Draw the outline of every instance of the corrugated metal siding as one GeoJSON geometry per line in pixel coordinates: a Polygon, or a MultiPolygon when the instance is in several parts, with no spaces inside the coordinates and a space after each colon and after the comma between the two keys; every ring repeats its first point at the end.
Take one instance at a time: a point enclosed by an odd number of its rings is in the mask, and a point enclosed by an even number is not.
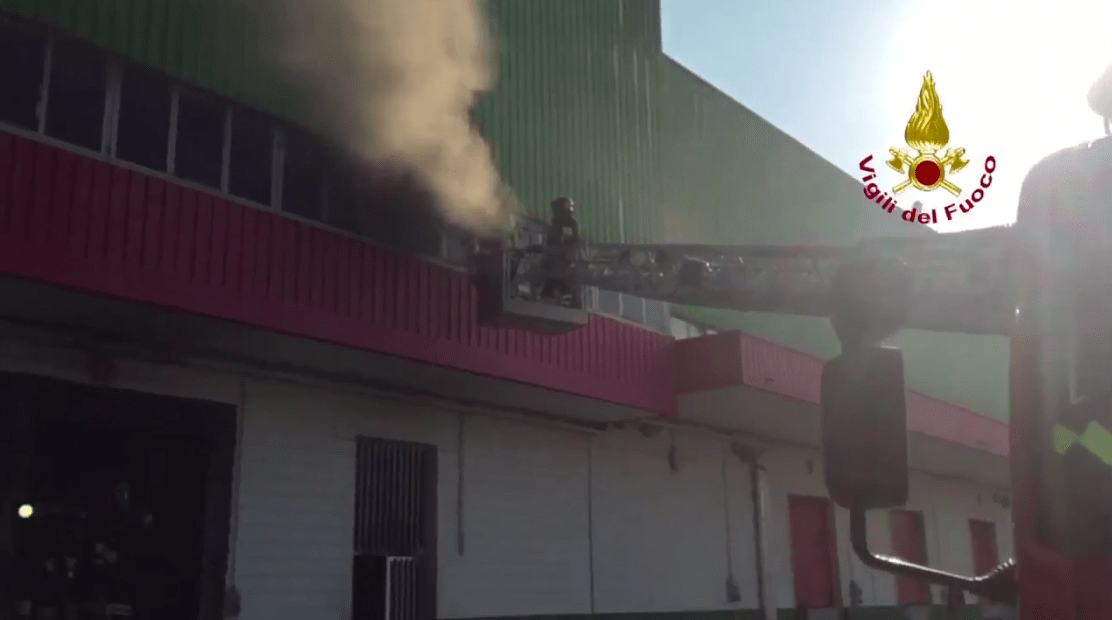
{"type": "MultiPolygon", "coordinates": [[[[861,198],[858,182],[660,53],[660,8],[657,0],[490,0],[487,8],[500,43],[500,86],[481,100],[476,114],[505,175],[529,213],[542,215],[550,198],[568,194],[580,202],[585,233],[600,240],[793,243],[809,242],[851,243],[861,236],[928,231],[871,208],[861,198]]],[[[167,3],[144,0],[0,0],[0,10],[47,22],[138,61],[290,120],[302,120],[302,97],[267,76],[267,15],[258,14],[263,0],[185,0],[167,3]]],[[[951,338],[944,348],[934,334],[906,333],[908,379],[915,388],[1006,420],[1006,341],[989,337],[951,338]],[[963,373],[970,359],[979,370],[975,381],[963,373]]],[[[679,306],[678,311],[708,324],[741,328],[815,355],[827,356],[838,349],[826,323],[808,318],[745,314],[679,306]]]]}
{"type": "Polygon", "coordinates": [[[336,233],[34,141],[0,132],[0,271],[16,275],[241,322],[284,333],[294,334],[664,413],[676,411],[670,337],[596,315],[584,329],[554,336],[479,326],[475,315],[476,293],[467,275],[336,233]]]}
{"type": "MultiPolygon", "coordinates": [[[[802,402],[818,404],[821,373],[823,364],[818,358],[783,347],[766,340],[739,332],[725,332],[715,335],[684,339],[676,342],[677,389],[682,394],[740,386],[747,386],[767,391],[802,402]]],[[[908,424],[911,431],[1006,456],[1009,450],[1007,425],[959,406],[909,390],[907,394],[908,424]]]]}
{"type": "Polygon", "coordinates": [[[547,216],[547,204],[554,196],[567,195],[578,201],[585,233],[597,239],[637,241],[650,239],[643,212],[653,193],[646,181],[652,178],[655,164],[655,98],[660,40],[658,2],[619,0],[507,0],[491,3],[491,23],[500,44],[500,80],[497,90],[480,101],[477,111],[478,122],[490,140],[504,177],[516,192],[527,213],[547,216]]]}
{"type": "MultiPolygon", "coordinates": [[[[661,199],[653,237],[670,241],[730,243],[806,243],[851,244],[864,237],[883,235],[935,234],[928,228],[880,211],[864,200],[859,182],[669,58],[662,56],[660,97],[661,199]]],[[[1007,373],[1009,349],[1006,338],[903,330],[897,340],[905,350],[909,387],[1002,420],[1007,419],[1007,373]]],[[[703,323],[742,330],[826,359],[838,353],[838,343],[825,319],[728,311],[680,306],[674,311],[703,323]]]]}
{"type": "MultiPolygon", "coordinates": [[[[1008,420],[1008,375],[1010,348],[1008,337],[929,332],[918,330],[902,330],[892,341],[904,350],[908,386],[929,396],[945,400],[999,420],[1008,420]]],[[[839,353],[839,345],[827,320],[822,318],[775,315],[764,313],[741,313],[684,306],[676,310],[680,314],[725,329],[738,329],[824,359],[828,359],[839,353]]]]}
{"type": "MultiPolygon", "coordinates": [[[[504,175],[530,214],[545,214],[551,198],[567,194],[582,204],[584,232],[602,240],[648,241],[651,227],[643,212],[653,193],[645,181],[654,177],[656,119],[653,113],[660,46],[660,13],[658,0],[492,0],[485,4],[499,44],[499,83],[496,90],[481,99],[476,115],[493,148],[504,175]]],[[[267,78],[274,73],[264,50],[276,43],[268,38],[269,15],[263,0],[186,0],[168,3],[145,0],[0,0],[0,10],[49,23],[125,56],[236,100],[294,121],[309,122],[302,98],[280,80],[267,78]]]]}
{"type": "Polygon", "coordinates": [[[145,65],[153,67],[197,85],[228,96],[242,103],[285,116],[297,115],[297,104],[276,85],[279,81],[266,78],[265,37],[267,32],[267,18],[262,5],[253,0],[184,0],[172,2],[153,2],[149,0],[0,0],[0,10],[52,25],[145,65]]]}
{"type": "MultiPolygon", "coordinates": [[[[751,243],[822,243],[851,244],[861,237],[876,234],[909,234],[929,229],[907,224],[890,214],[869,208],[857,181],[668,57],[661,56],[659,100],[661,156],[656,238],[674,242],[751,243]]],[[[708,324],[746,330],[813,354],[827,356],[837,352],[837,344],[824,320],[678,306],[675,312],[708,324]]]]}
{"type": "Polygon", "coordinates": [[[861,183],[665,55],[660,57],[660,77],[661,200],[664,204],[661,238],[678,242],[743,243],[827,243],[850,244],[865,236],[935,234],[928,227],[909,224],[870,205],[863,197],[861,183]]]}

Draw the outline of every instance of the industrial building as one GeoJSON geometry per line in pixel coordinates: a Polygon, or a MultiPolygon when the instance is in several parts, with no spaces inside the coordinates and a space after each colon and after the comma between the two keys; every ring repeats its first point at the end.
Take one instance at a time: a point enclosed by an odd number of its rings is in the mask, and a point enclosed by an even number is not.
{"type": "MultiPolygon", "coordinates": [[[[834,340],[822,321],[674,307],[625,295],[590,290],[588,325],[556,336],[484,324],[452,231],[421,210],[345,186],[353,173],[243,51],[241,4],[225,1],[0,0],[0,387],[3,392],[0,554],[5,557],[0,617],[41,617],[41,609],[71,604],[68,591],[34,592],[35,539],[56,537],[71,507],[90,520],[123,492],[143,541],[142,579],[116,591],[146,593],[138,607],[161,618],[325,619],[508,618],[598,615],[711,617],[917,617],[946,601],[940,589],[866,569],[849,550],[847,515],[824,498],[817,422],[818,374],[834,340]],[[398,227],[358,224],[365,203],[398,227]]],[[[538,215],[554,196],[569,195],[582,205],[584,231],[596,239],[627,241],[851,243],[862,235],[906,232],[899,219],[857,203],[858,182],[677,64],[661,52],[659,4],[648,0],[495,0],[488,5],[500,45],[499,83],[475,112],[515,193],[538,215]]],[[[1006,343],[991,338],[899,336],[908,356],[913,498],[906,510],[869,515],[873,548],[968,575],[1011,554],[1005,417],[1006,343]]],[[[1001,612],[967,597],[969,618],[1001,612]]]]}

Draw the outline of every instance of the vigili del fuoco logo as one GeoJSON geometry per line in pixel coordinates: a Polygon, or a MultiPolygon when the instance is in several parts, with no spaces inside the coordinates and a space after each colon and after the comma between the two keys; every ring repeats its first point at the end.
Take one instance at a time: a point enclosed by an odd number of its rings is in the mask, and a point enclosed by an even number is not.
{"type": "MultiPolygon", "coordinates": [[[[966,148],[946,148],[950,141],[949,129],[943,117],[941,103],[930,71],[924,75],[923,83],[915,109],[905,129],[905,141],[908,148],[888,148],[892,158],[886,162],[887,166],[905,178],[885,192],[878,184],[876,170],[870,165],[875,157],[870,154],[860,162],[860,169],[867,174],[862,179],[866,184],[864,194],[866,198],[881,206],[882,210],[892,214],[899,207],[895,197],[911,188],[923,192],[933,192],[940,188],[958,199],[942,208],[945,219],[950,222],[959,213],[967,213],[983,200],[985,192],[991,185],[992,175],[996,168],[996,159],[991,155],[986,158],[978,185],[963,199],[962,188],[953,180],[970,162],[965,158],[966,148]]],[[[915,206],[902,212],[902,220],[924,224],[939,223],[937,208],[929,208],[916,201],[915,206]]]]}

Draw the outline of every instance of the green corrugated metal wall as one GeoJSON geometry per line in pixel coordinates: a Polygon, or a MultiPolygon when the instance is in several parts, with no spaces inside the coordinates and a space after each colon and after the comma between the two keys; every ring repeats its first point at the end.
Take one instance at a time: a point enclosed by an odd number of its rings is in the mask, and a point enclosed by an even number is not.
{"type": "MultiPolygon", "coordinates": [[[[862,202],[856,181],[660,53],[660,4],[654,0],[489,0],[486,6],[499,46],[499,85],[481,100],[475,115],[491,143],[501,170],[528,211],[541,214],[551,197],[568,194],[580,202],[585,232],[600,240],[795,243],[853,243],[859,236],[923,232],[862,202]]],[[[307,94],[274,79],[265,0],[0,0],[0,9],[48,23],[128,57],[234,99],[294,121],[308,122],[307,94]]],[[[907,348],[909,381],[916,389],[998,417],[1006,416],[1007,342],[999,339],[907,332],[900,336],[907,348]]],[[[725,327],[737,327],[814,354],[828,356],[838,349],[826,322],[804,318],[685,309],[686,314],[725,327]]]]}
{"type": "Polygon", "coordinates": [[[658,2],[619,0],[504,0],[491,3],[490,20],[500,47],[500,84],[495,92],[481,100],[476,114],[497,155],[502,173],[526,206],[544,215],[549,199],[568,194],[581,204],[582,221],[588,234],[601,240],[650,240],[652,231],[638,211],[652,199],[652,188],[644,180],[655,177],[656,134],[654,109],[660,42],[658,2]]]}
{"type": "Polygon", "coordinates": [[[289,103],[260,72],[258,46],[267,23],[266,18],[255,12],[259,5],[237,0],[0,0],[0,9],[49,24],[139,62],[256,107],[283,115],[292,114],[289,103]]]}
{"type": "Polygon", "coordinates": [[[867,235],[905,235],[930,234],[930,228],[909,224],[864,202],[860,183],[760,117],[669,58],[662,55],[660,71],[661,86],[659,94],[661,142],[667,145],[661,153],[663,175],[660,196],[671,219],[660,233],[675,242],[764,243],[853,243],[867,235]]]}
{"type": "MultiPolygon", "coordinates": [[[[658,143],[662,144],[659,201],[653,217],[658,225],[653,237],[678,242],[741,243],[827,243],[850,244],[865,236],[931,234],[929,229],[880,211],[862,198],[860,183],[669,58],[661,56],[658,143]]],[[[896,338],[905,352],[908,383],[913,389],[1003,420],[1007,417],[1008,340],[1001,338],[904,330],[896,338]]],[[[677,312],[709,324],[742,330],[826,359],[838,353],[839,346],[826,319],[681,307],[677,312]]]]}

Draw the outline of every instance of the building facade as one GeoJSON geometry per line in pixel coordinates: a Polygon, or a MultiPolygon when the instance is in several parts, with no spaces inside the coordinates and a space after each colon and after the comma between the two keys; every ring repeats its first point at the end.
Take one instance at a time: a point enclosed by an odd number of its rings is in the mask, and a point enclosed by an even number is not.
{"type": "MultiPolygon", "coordinates": [[[[594,291],[588,326],[562,335],[543,335],[479,322],[476,291],[446,230],[432,217],[352,190],[350,168],[297,117],[298,105],[260,87],[248,54],[234,55],[238,4],[208,0],[176,6],[4,0],[0,5],[0,226],[0,368],[11,412],[6,418],[5,534],[21,531],[16,508],[79,500],[34,495],[67,473],[48,472],[42,455],[79,451],[59,444],[63,423],[70,441],[110,417],[132,435],[112,435],[112,448],[87,451],[72,471],[106,469],[90,486],[126,481],[150,504],[163,553],[177,553],[173,532],[194,534],[196,593],[182,617],[309,618],[462,618],[636,614],[824,615],[849,606],[857,616],[917,614],[944,600],[940,591],[864,568],[849,550],[847,516],[824,498],[817,434],[818,357],[778,343],[772,328],[725,332],[653,301],[594,291]],[[152,454],[156,439],[196,424],[201,448],[152,454]],[[374,203],[386,221],[418,220],[366,229],[350,213],[374,203]],[[196,521],[163,521],[162,515],[184,513],[188,495],[196,521]],[[116,452],[152,466],[130,469],[116,452]]],[[[478,108],[478,121],[498,152],[535,154],[501,159],[506,177],[530,206],[564,193],[598,206],[584,223],[590,235],[613,240],[667,241],[682,194],[679,153],[700,143],[731,109],[659,52],[659,9],[653,2],[504,2],[490,3],[508,77],[478,108]],[[597,123],[596,130],[530,142],[522,130],[554,115],[597,123]],[[580,54],[558,56],[535,41],[540,35],[583,38],[580,54]],[[544,107],[536,103],[546,91],[568,91],[592,79],[587,96],[544,107]],[[684,101],[712,101],[722,109],[689,111],[684,101]]],[[[906,510],[870,516],[873,548],[969,574],[1010,554],[1005,424],[915,390],[908,395],[913,469],[912,502],[906,510]]],[[[778,195],[775,186],[752,193],[764,167],[787,156],[818,180],[854,183],[795,142],[746,155],[749,193],[765,201],[778,195]]],[[[709,232],[747,221],[738,207],[691,216],[689,241],[722,242],[709,232]]],[[[806,216],[753,212],[753,241],[782,242],[806,216]]],[[[838,214],[844,225],[828,242],[849,242],[850,230],[890,231],[838,214]]],[[[744,187],[700,185],[708,204],[718,195],[728,205],[744,187]]],[[[728,129],[783,135],[751,114],[728,129]]],[[[9,534],[0,551],[14,562],[30,548],[9,534]]],[[[26,597],[18,587],[3,594],[16,603],[26,597]]]]}

